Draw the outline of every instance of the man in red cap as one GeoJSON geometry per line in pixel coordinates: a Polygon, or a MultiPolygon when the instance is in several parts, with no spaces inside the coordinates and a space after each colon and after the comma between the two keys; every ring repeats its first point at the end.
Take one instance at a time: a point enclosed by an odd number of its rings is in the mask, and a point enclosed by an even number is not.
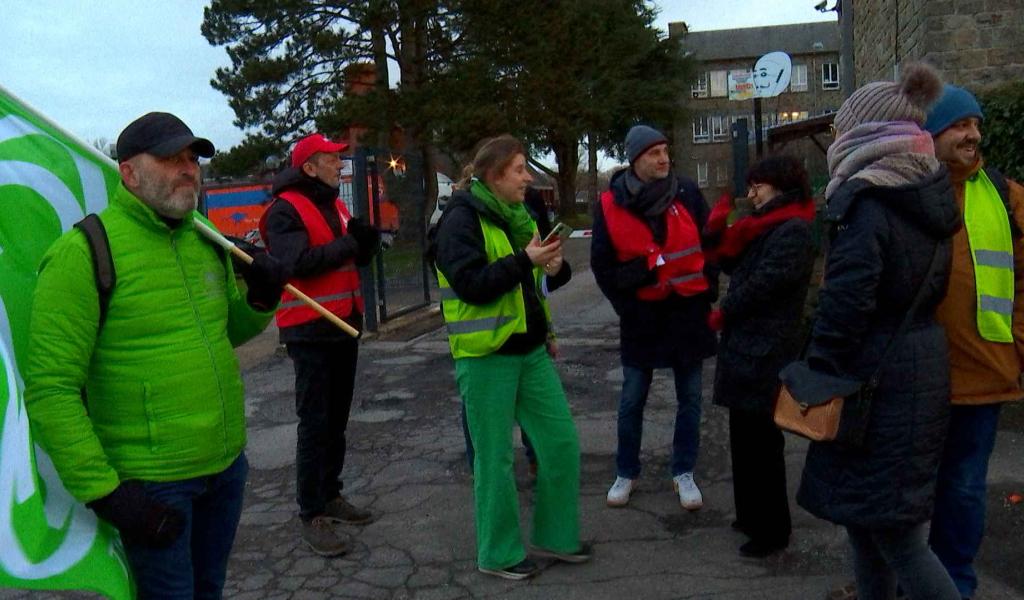
{"type": "MultiPolygon", "coordinates": [[[[343,468],[346,448],[345,434],[351,405],[358,352],[358,342],[285,291],[276,315],[281,339],[294,363],[296,379],[296,408],[299,419],[297,435],[297,498],[300,510],[302,540],[321,556],[339,556],[348,550],[347,538],[335,528],[335,523],[364,524],[374,520],[371,512],[352,505],[341,496],[340,474],[343,468]]],[[[352,216],[339,197],[341,154],[348,144],[333,142],[318,133],[300,139],[291,153],[291,166],[279,175],[273,185],[274,199],[261,221],[261,233],[270,253],[292,270],[294,285],[357,329],[361,329],[364,309],[357,266],[367,265],[380,246],[379,231],[352,216]]]]}

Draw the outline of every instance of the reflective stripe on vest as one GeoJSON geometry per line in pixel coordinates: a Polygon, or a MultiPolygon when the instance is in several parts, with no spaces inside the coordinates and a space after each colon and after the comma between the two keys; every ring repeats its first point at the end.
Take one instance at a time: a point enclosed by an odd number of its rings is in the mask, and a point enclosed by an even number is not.
{"type": "Polygon", "coordinates": [[[1012,237],[1007,212],[997,189],[982,169],[965,183],[964,220],[974,265],[977,300],[977,324],[979,333],[983,339],[994,342],[1013,343],[1012,320],[1014,300],[1014,282],[1012,237]]]}
{"type": "MultiPolygon", "coordinates": [[[[453,290],[441,269],[437,269],[442,311],[446,324],[450,348],[454,358],[478,357],[490,354],[498,350],[513,334],[527,332],[527,323],[523,288],[520,284],[491,303],[482,305],[472,304],[462,301],[453,290]]],[[[485,250],[489,264],[514,253],[511,244],[504,230],[481,216],[479,220],[484,237],[485,250]]],[[[538,291],[543,271],[534,267],[535,286],[538,291]]],[[[546,300],[537,296],[550,324],[550,313],[546,300]]],[[[438,235],[445,234],[443,228],[438,235]]]]}
{"type": "MultiPolygon", "coordinates": [[[[311,298],[321,304],[326,304],[338,300],[350,299],[357,297],[361,297],[361,291],[357,290],[353,292],[346,292],[323,296],[316,296],[311,298]]],[[[305,306],[304,302],[300,300],[292,300],[294,301],[282,302],[279,308],[290,308],[300,306],[305,306]]]]}
{"type": "MultiPolygon", "coordinates": [[[[360,289],[360,281],[357,267],[351,258],[337,268],[313,277],[297,278],[289,281],[298,289],[324,306],[328,311],[342,318],[350,316],[355,311],[364,312],[364,304],[360,289]]],[[[310,247],[325,245],[338,238],[313,202],[296,191],[288,190],[277,195],[278,201],[286,201],[296,210],[307,231],[310,247]]],[[[323,317],[288,291],[284,291],[275,318],[278,327],[287,327],[303,324],[323,317]]],[[[334,207],[337,212],[343,236],[347,234],[347,223],[351,218],[345,205],[339,199],[335,199],[334,207]]],[[[261,233],[267,241],[264,224],[261,218],[261,233]]]]}
{"type": "Polygon", "coordinates": [[[503,315],[492,317],[486,317],[475,319],[451,322],[446,324],[449,335],[455,335],[486,331],[493,331],[498,329],[503,325],[513,320],[514,317],[503,315]]]}

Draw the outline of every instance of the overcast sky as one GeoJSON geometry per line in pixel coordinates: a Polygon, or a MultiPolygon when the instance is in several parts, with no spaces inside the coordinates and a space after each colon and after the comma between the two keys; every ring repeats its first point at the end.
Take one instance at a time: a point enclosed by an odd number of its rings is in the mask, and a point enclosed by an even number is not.
{"type": "MultiPolygon", "coordinates": [[[[102,137],[112,142],[127,123],[148,111],[159,110],[176,113],[199,135],[209,137],[220,150],[238,143],[245,134],[232,124],[234,116],[224,96],[208,85],[217,67],[230,64],[223,47],[211,47],[199,32],[206,0],[7,0],[0,7],[0,85],[87,143],[102,137]]],[[[817,13],[813,0],[660,0],[659,28],[666,29],[670,21],[686,21],[692,31],[815,21],[835,19],[835,13],[817,13]]]]}

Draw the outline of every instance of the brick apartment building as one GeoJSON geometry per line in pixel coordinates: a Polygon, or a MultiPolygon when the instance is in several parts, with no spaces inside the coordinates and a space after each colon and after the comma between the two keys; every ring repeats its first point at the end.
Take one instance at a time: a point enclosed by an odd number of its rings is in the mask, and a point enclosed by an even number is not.
{"type": "MultiPolygon", "coordinates": [[[[677,170],[697,181],[709,202],[733,188],[733,162],[730,126],[737,119],[746,118],[750,132],[749,145],[750,160],[754,160],[753,100],[729,101],[727,85],[729,71],[750,72],[758,58],[771,51],[783,51],[791,56],[793,67],[791,80],[787,89],[776,97],[762,99],[763,125],[765,130],[776,125],[800,121],[837,110],[841,103],[839,61],[839,31],[834,21],[697,32],[688,32],[685,22],[669,23],[669,36],[683,36],[686,51],[693,54],[699,64],[697,78],[685,93],[686,117],[675,124],[673,154],[677,170]]],[[[782,150],[803,159],[813,179],[820,180],[826,173],[824,152],[808,138],[790,143],[782,150]]],[[[829,138],[822,140],[824,146],[831,142],[829,138]]]]}
{"type": "Polygon", "coordinates": [[[1024,0],[859,0],[854,4],[848,0],[842,3],[843,9],[853,13],[853,52],[856,86],[879,79],[893,79],[900,64],[912,60],[923,60],[937,67],[947,81],[977,90],[1007,82],[1024,80],[1024,45],[1020,42],[1024,31],[1024,0]]]}

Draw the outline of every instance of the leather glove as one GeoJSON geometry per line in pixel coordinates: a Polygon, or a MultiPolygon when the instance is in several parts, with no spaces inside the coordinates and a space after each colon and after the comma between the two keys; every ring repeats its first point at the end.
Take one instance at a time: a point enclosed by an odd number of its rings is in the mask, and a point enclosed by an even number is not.
{"type": "Polygon", "coordinates": [[[172,545],[184,531],[186,520],[183,513],[148,496],[141,481],[124,481],[108,495],[87,504],[98,516],[114,525],[119,530],[124,542],[154,548],[166,548],[172,545]]]}
{"type": "Polygon", "coordinates": [[[359,246],[361,253],[375,253],[377,247],[380,242],[380,232],[374,227],[368,224],[360,218],[353,218],[348,222],[347,227],[348,234],[355,238],[359,246]]]}
{"type": "Polygon", "coordinates": [[[266,311],[275,307],[279,301],[284,287],[291,275],[290,269],[283,263],[267,253],[260,253],[253,256],[253,261],[242,273],[248,287],[247,300],[250,305],[259,310],[266,311]]]}

